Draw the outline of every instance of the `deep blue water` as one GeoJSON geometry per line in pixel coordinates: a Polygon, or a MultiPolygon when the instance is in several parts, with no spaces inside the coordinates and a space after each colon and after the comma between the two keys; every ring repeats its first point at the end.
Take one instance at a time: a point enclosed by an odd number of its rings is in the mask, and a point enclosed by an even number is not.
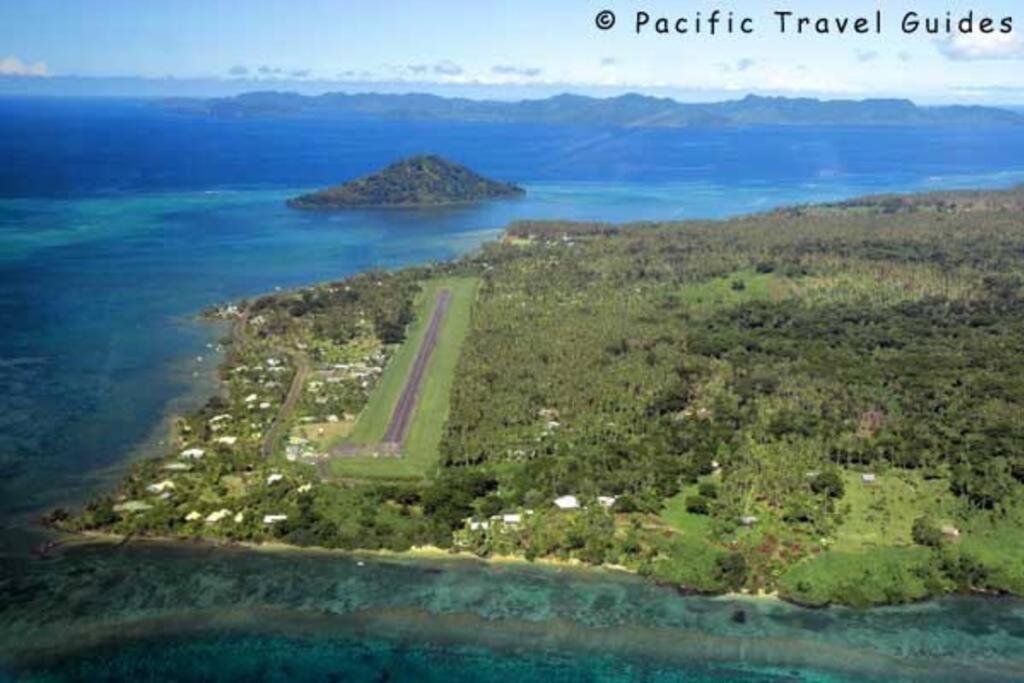
{"type": "MultiPolygon", "coordinates": [[[[117,595],[110,587],[137,580],[148,559],[123,550],[114,561],[102,553],[34,563],[21,558],[32,514],[55,504],[74,503],[110,484],[126,458],[159,444],[161,418],[205,398],[217,356],[210,348],[221,331],[194,321],[197,311],[217,302],[341,276],[372,267],[392,267],[465,253],[519,218],[576,218],[614,221],[726,216],[785,204],[834,199],[872,192],[1012,184],[1024,180],[1024,130],[826,129],[649,130],[315,119],[220,120],[175,115],[146,102],[0,99],[0,511],[4,516],[1,620],[41,641],[100,619],[129,625],[124,634],[77,649],[53,645],[49,654],[17,669],[20,677],[160,680],[177,671],[185,679],[208,680],[211,660],[232,680],[252,679],[254,670],[292,679],[295,669],[353,680],[438,680],[556,679],[561,680],[709,680],[715,678],[774,680],[897,671],[873,660],[890,625],[906,618],[874,619],[857,638],[849,670],[794,656],[778,671],[765,643],[757,640],[748,662],[728,648],[710,657],[699,620],[685,624],[693,643],[684,662],[661,651],[652,660],[643,649],[655,611],[638,609],[612,633],[637,646],[603,652],[587,645],[610,634],[584,631],[555,652],[516,651],[515,643],[459,636],[458,624],[441,624],[436,638],[370,636],[341,609],[324,616],[302,585],[257,628],[253,618],[274,601],[264,586],[241,585],[223,594],[235,574],[261,560],[235,557],[231,572],[207,575],[189,554],[164,557],[166,590],[117,595]],[[417,151],[439,153],[529,188],[524,200],[429,211],[364,211],[333,215],[290,212],[282,201],[298,191],[331,184],[417,151]],[[245,596],[245,617],[209,632],[190,628],[187,614],[213,606],[219,614],[245,596]],[[313,634],[292,624],[325,617],[313,634]],[[197,574],[209,580],[184,591],[197,574]]],[[[944,608],[936,625],[890,657],[935,653],[970,664],[973,650],[947,651],[969,602],[944,608]]],[[[1024,620],[1018,607],[1009,608],[996,635],[998,659],[1017,646],[1024,652],[1024,620]]],[[[430,574],[412,571],[392,577],[410,608],[431,591],[430,574]]],[[[480,586],[516,595],[515,587],[533,580],[514,574],[476,577],[480,586]]],[[[574,624],[603,619],[617,604],[599,600],[567,617],[574,624]]],[[[817,626],[793,615],[776,636],[801,643],[817,626]]],[[[314,561],[311,570],[329,577],[314,590],[334,595],[341,580],[314,561]]],[[[12,631],[0,628],[0,654],[26,650],[12,631]]],[[[850,618],[829,621],[835,643],[851,639],[850,618]]],[[[289,562],[267,568],[290,586],[289,562]]],[[[528,618],[543,624],[550,617],[542,600],[528,618]]],[[[695,606],[672,594],[649,597],[652,610],[665,599],[695,606]]],[[[405,625],[419,623],[417,613],[388,617],[405,625]]],[[[501,622],[487,633],[512,637],[501,622]]],[[[544,643],[544,628],[529,641],[544,643]]],[[[471,604],[458,614],[480,614],[471,604]]]]}

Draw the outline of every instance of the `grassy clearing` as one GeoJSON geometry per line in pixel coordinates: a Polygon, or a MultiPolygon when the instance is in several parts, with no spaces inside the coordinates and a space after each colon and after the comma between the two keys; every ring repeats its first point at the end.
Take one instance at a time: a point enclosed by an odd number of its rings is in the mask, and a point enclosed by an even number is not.
{"type": "Polygon", "coordinates": [[[652,573],[656,578],[700,591],[717,592],[724,589],[717,565],[718,558],[725,553],[702,539],[689,539],[681,537],[669,541],[663,551],[663,557],[655,561],[652,568],[652,573]]]}
{"type": "Polygon", "coordinates": [[[759,273],[752,269],[741,270],[702,282],[685,286],[679,293],[680,298],[696,312],[707,313],[755,301],[777,302],[794,296],[807,306],[824,306],[855,303],[884,306],[931,296],[962,300],[977,296],[977,286],[967,272],[948,272],[930,264],[899,264],[851,261],[847,259],[818,259],[812,264],[824,273],[792,279],[777,272],[759,273]]]}
{"type": "Polygon", "coordinates": [[[802,301],[809,305],[832,305],[838,303],[856,303],[883,306],[929,297],[940,297],[956,300],[970,299],[978,295],[977,276],[967,271],[952,271],[933,264],[900,263],[858,260],[831,255],[813,259],[813,266],[826,273],[799,279],[799,294],[802,301]]]}
{"type": "Polygon", "coordinates": [[[836,532],[835,550],[856,552],[879,546],[908,546],[913,544],[911,532],[914,521],[925,514],[940,523],[952,523],[958,516],[961,505],[949,491],[948,481],[944,479],[925,480],[919,473],[892,470],[878,473],[875,483],[868,484],[862,482],[860,473],[844,472],[844,495],[839,505],[844,520],[836,532]]]}
{"type": "Polygon", "coordinates": [[[742,270],[729,275],[712,279],[705,282],[684,286],[680,292],[681,300],[697,310],[709,312],[737,305],[751,301],[778,301],[792,295],[794,288],[792,281],[787,278],[774,273],[757,273],[752,270],[742,270]]]}
{"type": "Polygon", "coordinates": [[[961,552],[975,559],[986,567],[988,574],[987,583],[990,588],[1012,592],[1018,594],[1024,593],[1024,535],[1021,531],[1021,518],[1024,512],[1018,508],[1015,515],[999,519],[977,519],[966,527],[958,544],[961,552]]]}
{"type": "Polygon", "coordinates": [[[325,451],[340,443],[351,433],[354,422],[342,420],[337,422],[308,423],[297,426],[293,431],[294,435],[309,440],[317,451],[325,451]]]}
{"type": "Polygon", "coordinates": [[[697,540],[702,540],[710,538],[710,529],[711,517],[707,515],[700,515],[691,513],[686,510],[685,503],[686,498],[696,494],[698,488],[695,484],[687,487],[680,493],[666,501],[665,506],[660,515],[661,520],[685,538],[697,540]]]}
{"type": "Polygon", "coordinates": [[[663,557],[655,562],[652,569],[653,575],[659,579],[668,581],[697,590],[713,592],[723,590],[716,563],[723,551],[712,544],[711,516],[690,513],[686,509],[686,498],[697,494],[699,488],[696,484],[687,487],[677,495],[667,500],[658,519],[677,533],[670,539],[666,539],[663,551],[663,557]]]}
{"type": "Polygon", "coordinates": [[[354,444],[376,444],[382,439],[424,336],[440,290],[447,289],[452,292],[452,299],[441,328],[438,343],[433,352],[414,412],[401,458],[348,457],[334,459],[331,464],[332,471],[339,476],[378,478],[412,478],[424,476],[439,458],[438,446],[448,414],[450,393],[459,354],[469,326],[471,311],[479,283],[477,278],[444,278],[427,282],[416,304],[416,318],[409,328],[406,341],[395,353],[346,442],[354,444]]]}
{"type": "Polygon", "coordinates": [[[935,574],[931,551],[922,547],[881,547],[867,552],[851,552],[829,551],[807,559],[793,566],[780,577],[779,588],[783,596],[807,605],[824,605],[835,603],[863,606],[904,603],[925,598],[941,589],[941,580],[935,574]]]}

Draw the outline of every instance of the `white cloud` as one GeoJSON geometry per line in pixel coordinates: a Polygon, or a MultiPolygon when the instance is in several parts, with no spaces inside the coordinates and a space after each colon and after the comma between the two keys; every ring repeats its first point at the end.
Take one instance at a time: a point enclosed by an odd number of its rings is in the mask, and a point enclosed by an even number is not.
{"type": "Polygon", "coordinates": [[[541,75],[543,70],[536,67],[530,67],[505,64],[493,66],[491,70],[493,74],[511,76],[516,76],[526,78],[534,78],[541,75]]]}
{"type": "Polygon", "coordinates": [[[41,77],[49,75],[48,68],[44,62],[37,62],[33,64],[23,62],[17,57],[12,55],[0,60],[0,76],[14,76],[41,77]]]}
{"type": "Polygon", "coordinates": [[[746,79],[738,84],[734,83],[730,89],[735,90],[759,90],[791,94],[808,93],[820,93],[830,95],[860,95],[866,90],[858,84],[835,76],[824,80],[820,74],[809,69],[797,67],[793,68],[775,66],[758,72],[756,80],[746,79]]]}
{"type": "Polygon", "coordinates": [[[743,72],[747,71],[756,65],[756,61],[750,58],[742,58],[733,63],[721,62],[715,65],[722,73],[743,72]]]}
{"type": "Polygon", "coordinates": [[[433,73],[444,76],[457,76],[463,73],[463,68],[459,65],[450,60],[443,60],[433,65],[433,73]]]}
{"type": "Polygon", "coordinates": [[[1024,59],[1024,39],[1012,34],[959,34],[937,42],[937,46],[940,52],[950,59],[960,61],[994,59],[1024,59]]]}

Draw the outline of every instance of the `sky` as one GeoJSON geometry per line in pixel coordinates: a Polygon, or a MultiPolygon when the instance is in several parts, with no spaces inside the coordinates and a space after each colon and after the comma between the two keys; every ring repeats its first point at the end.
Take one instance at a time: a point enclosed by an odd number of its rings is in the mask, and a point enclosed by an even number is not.
{"type": "Polygon", "coordinates": [[[1011,0],[978,0],[973,5],[975,20],[1012,18],[1012,33],[902,33],[900,26],[904,14],[959,19],[967,11],[965,3],[925,1],[901,3],[843,0],[839,2],[779,1],[687,2],[680,0],[403,0],[0,0],[0,93],[155,95],[220,95],[259,89],[293,90],[310,93],[329,91],[423,91],[500,98],[538,97],[566,91],[596,94],[636,91],[695,101],[737,97],[748,93],[839,98],[908,97],[924,103],[962,102],[1024,104],[1024,4],[1011,0]],[[884,14],[882,34],[844,35],[808,33],[781,32],[776,10],[812,17],[871,16],[880,8],[884,14]],[[753,19],[754,34],[692,33],[697,11],[705,20],[715,10],[753,19]],[[654,27],[658,18],[687,18],[691,33],[656,34],[654,27]],[[596,16],[606,10],[615,13],[615,26],[599,30],[596,16]],[[651,18],[637,33],[636,17],[641,10],[651,18]]]}

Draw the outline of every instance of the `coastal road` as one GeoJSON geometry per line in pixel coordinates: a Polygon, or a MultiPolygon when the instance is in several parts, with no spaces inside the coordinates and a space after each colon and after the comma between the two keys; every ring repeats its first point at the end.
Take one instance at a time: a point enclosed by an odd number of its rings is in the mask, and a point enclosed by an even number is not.
{"type": "MultiPolygon", "coordinates": [[[[272,455],[273,449],[297,404],[311,370],[308,357],[300,352],[283,349],[277,349],[277,353],[289,356],[292,360],[295,370],[289,390],[285,400],[276,415],[260,444],[260,452],[262,457],[266,459],[272,455]]],[[[249,340],[248,325],[251,309],[248,302],[240,312],[232,328],[231,332],[234,343],[240,346],[249,340]]]]}
{"type": "Polygon", "coordinates": [[[261,445],[261,455],[265,458],[269,458],[272,454],[274,446],[278,440],[282,430],[286,425],[301,395],[310,371],[310,364],[308,358],[303,354],[296,352],[281,351],[291,357],[296,369],[286,398],[279,410],[267,432],[264,436],[261,445]]]}
{"type": "Polygon", "coordinates": [[[404,441],[407,433],[424,378],[426,370],[439,337],[441,326],[451,300],[451,290],[442,290],[438,293],[435,306],[426,331],[405,384],[397,402],[384,436],[382,446],[388,450],[397,450],[404,441]]]}

